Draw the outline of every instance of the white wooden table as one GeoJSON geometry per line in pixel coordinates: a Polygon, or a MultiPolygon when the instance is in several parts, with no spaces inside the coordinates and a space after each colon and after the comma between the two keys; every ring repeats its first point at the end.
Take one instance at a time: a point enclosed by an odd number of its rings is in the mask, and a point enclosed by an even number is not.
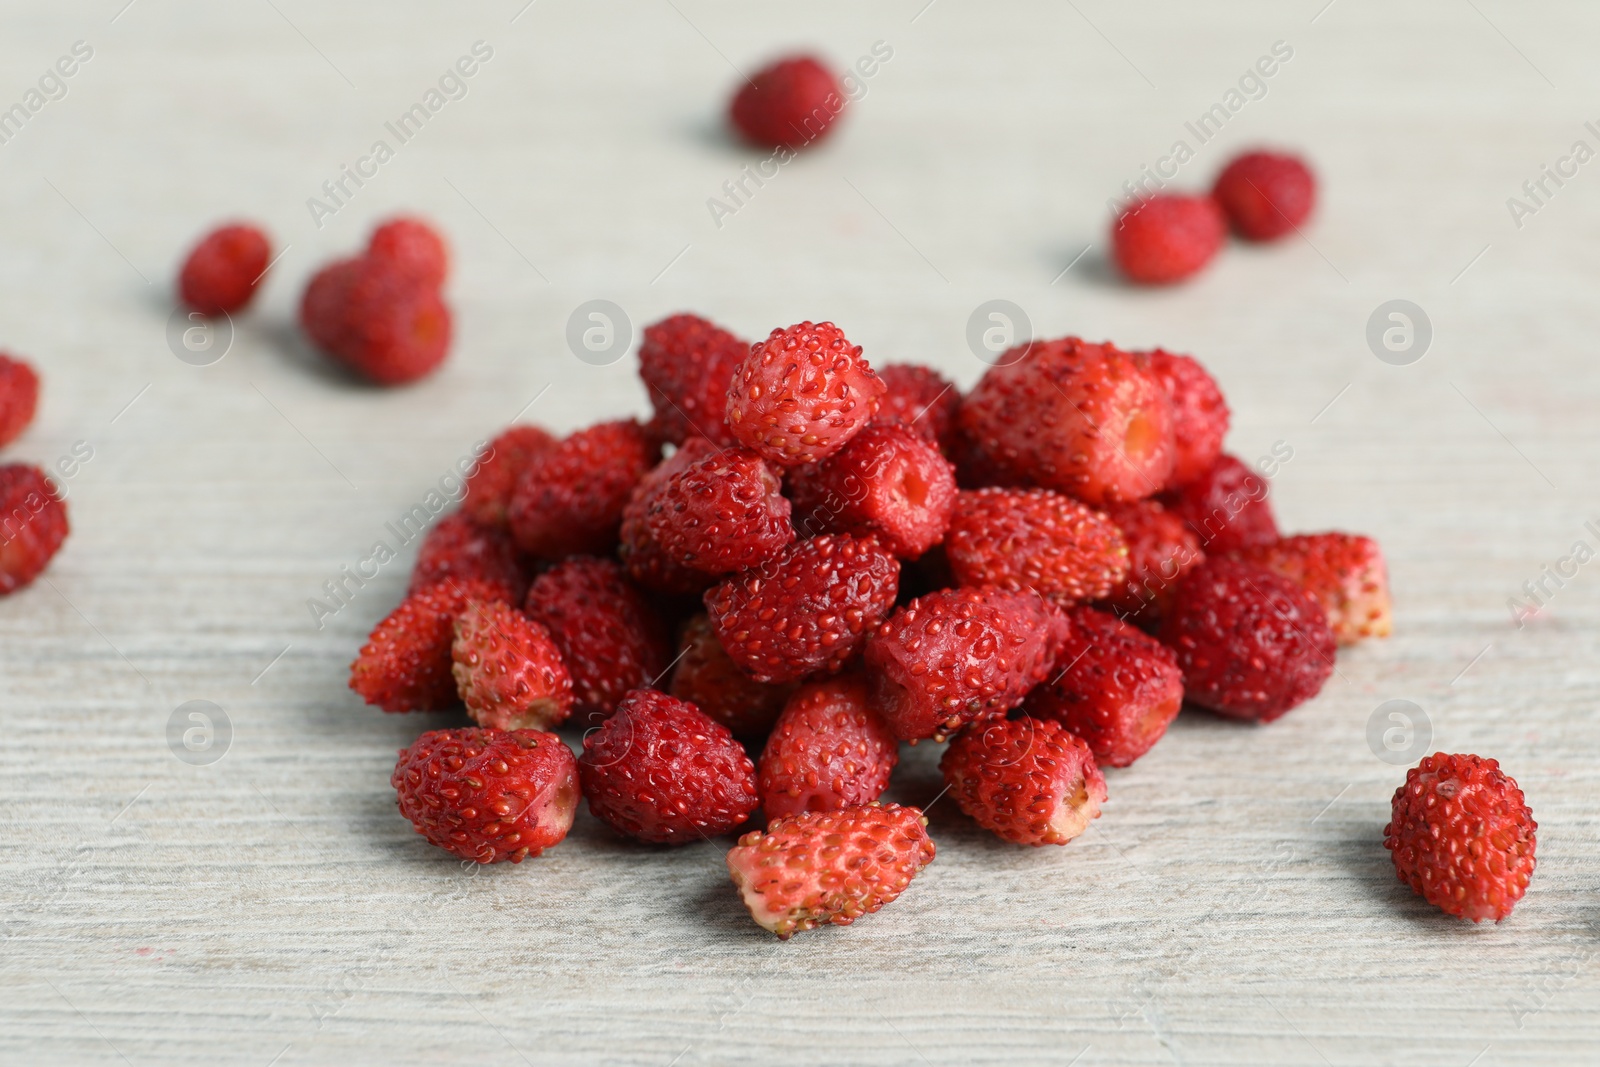
{"type": "MultiPolygon", "coordinates": [[[[1516,226],[1505,201],[1582,139],[1598,149],[1593,5],[1292,3],[983,5],[957,0],[762,8],[700,2],[422,4],[73,0],[2,7],[0,107],[10,106],[79,40],[94,52],[0,149],[0,344],[35,359],[47,379],[39,421],[5,456],[51,464],[84,441],[94,456],[67,481],[74,533],[43,582],[0,603],[0,1062],[27,1064],[677,1063],[1552,1064],[1600,1060],[1599,562],[1580,569],[1521,630],[1506,603],[1588,533],[1595,509],[1600,162],[1587,163],[1516,226]],[[396,748],[451,717],[380,716],[344,688],[348,660],[405,586],[408,552],[318,631],[306,606],[473,445],[522,410],[558,430],[645,410],[631,360],[591,367],[566,348],[566,317],[584,300],[615,300],[639,326],[678,309],[700,310],[751,336],[806,317],[835,319],[877,360],[926,360],[969,386],[983,368],[963,341],[971,309],[997,297],[1025,307],[1037,331],[1191,350],[1218,373],[1236,412],[1232,449],[1248,459],[1291,445],[1273,492],[1285,527],[1367,531],[1387,548],[1396,600],[1396,636],[1346,653],[1322,696],[1268,729],[1187,715],[1137,767],[1112,773],[1105,817],[1067,849],[1020,850],[986,836],[942,800],[929,812],[940,856],[897,904],[855,925],[777,942],[749,921],[725,876],[721,843],[657,852],[617,843],[585,812],[568,842],[534,863],[466,871],[412,834],[386,784],[396,748]],[[1162,293],[1124,289],[1103,267],[1104,205],[1281,40],[1294,52],[1177,178],[1202,188],[1233,150],[1256,141],[1301,147],[1318,165],[1325,199],[1307,238],[1269,249],[1232,248],[1195,284],[1162,293]],[[1504,925],[1475,928],[1437,913],[1396,881],[1380,837],[1402,771],[1368,746],[1368,720],[1392,698],[1423,708],[1434,748],[1496,756],[1525,789],[1540,825],[1539,867],[1527,897],[1504,925]],[[374,392],[332,375],[296,340],[292,311],[307,272],[399,208],[435,216],[455,242],[459,345],[442,373],[413,389],[374,392]],[[737,72],[794,43],[850,64],[880,40],[893,49],[832,141],[768,180],[716,226],[706,202],[758,158],[721,134],[720,110],[737,72]],[[237,213],[264,221],[287,249],[224,359],[205,367],[180,362],[166,344],[170,281],[184,248],[208,223],[237,213]],[[318,230],[306,205],[479,40],[493,57],[318,230]],[[1368,315],[1393,298],[1425,308],[1434,338],[1420,362],[1387,365],[1366,344],[1368,315]],[[194,699],[222,707],[232,730],[220,760],[191,766],[168,747],[168,720],[194,699]]],[[[895,795],[925,804],[939,792],[932,746],[909,755],[895,795]]]]}

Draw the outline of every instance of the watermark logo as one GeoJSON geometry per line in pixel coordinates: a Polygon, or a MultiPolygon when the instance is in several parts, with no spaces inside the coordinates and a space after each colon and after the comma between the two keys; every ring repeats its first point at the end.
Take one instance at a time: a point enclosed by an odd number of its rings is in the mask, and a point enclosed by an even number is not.
{"type": "Polygon", "coordinates": [[[994,298],[981,304],[970,314],[966,327],[966,338],[969,348],[978,359],[992,367],[1007,366],[1017,363],[1029,354],[1032,338],[1031,322],[1025,311],[1012,301],[994,298]]]}
{"type": "Polygon", "coordinates": [[[565,334],[568,347],[579,360],[592,366],[604,366],[616,363],[627,353],[632,340],[631,320],[619,305],[605,299],[594,299],[581,304],[572,311],[567,321],[565,334]]]}
{"type": "Polygon", "coordinates": [[[1369,717],[1366,731],[1369,748],[1381,761],[1396,766],[1413,766],[1430,750],[1432,740],[1431,721],[1425,711],[1416,703],[1405,699],[1393,699],[1380,704],[1369,717]]]}
{"type": "Polygon", "coordinates": [[[1366,337],[1369,348],[1380,361],[1395,366],[1410,365],[1422,359],[1431,344],[1432,334],[1431,320],[1420,306],[1408,300],[1394,299],[1379,305],[1370,315],[1366,325],[1366,337]]]}
{"type": "Polygon", "coordinates": [[[220,361],[230,351],[234,336],[234,327],[230,316],[224,311],[220,318],[209,317],[180,305],[174,308],[166,323],[166,340],[170,351],[181,361],[192,366],[210,366],[220,361]]]}
{"type": "Polygon", "coordinates": [[[220,706],[208,700],[190,700],[178,706],[169,717],[166,730],[168,747],[181,762],[193,766],[208,766],[222,759],[231,746],[233,735],[230,717],[220,706]]]}

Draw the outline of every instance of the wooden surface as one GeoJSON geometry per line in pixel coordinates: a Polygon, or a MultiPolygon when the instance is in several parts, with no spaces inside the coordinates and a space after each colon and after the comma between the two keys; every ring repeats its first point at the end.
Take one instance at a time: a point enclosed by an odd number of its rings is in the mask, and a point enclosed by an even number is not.
{"type": "MultiPolygon", "coordinates": [[[[1506,602],[1584,538],[1595,509],[1598,161],[1586,164],[1517,228],[1505,200],[1594,132],[1593,5],[1504,3],[979,4],[966,0],[761,7],[676,0],[630,4],[424,4],[73,2],[3,6],[0,105],[9,105],[79,39],[95,54],[0,152],[0,344],[35,359],[47,383],[38,423],[6,456],[51,464],[84,441],[94,454],[67,482],[74,533],[43,582],[0,603],[0,1061],[22,1064],[677,1063],[1558,1064],[1600,1059],[1598,562],[1586,565],[1520,630],[1506,602]],[[981,833],[942,799],[930,811],[939,857],[897,904],[855,925],[777,942],[749,922],[722,869],[723,842],[663,852],[620,845],[584,812],[568,842],[535,863],[465,871],[399,819],[387,781],[396,748],[450,717],[381,716],[344,688],[348,660],[404,588],[409,550],[318,631],[306,606],[464,454],[520,411],[559,430],[646,409],[629,358],[601,368],[574,359],[562,337],[571,309],[596,297],[618,302],[638,326],[689,307],[751,336],[805,317],[837,320],[875,361],[928,360],[969,386],[983,369],[963,341],[971,309],[994,297],[1023,305],[1037,330],[1193,351],[1218,373],[1236,412],[1231,448],[1246,459],[1293,447],[1272,491],[1286,528],[1362,530],[1382,540],[1393,572],[1396,635],[1345,654],[1322,696],[1267,729],[1187,714],[1137,767],[1112,773],[1105,816],[1066,849],[1018,850],[981,833]],[[1259,141],[1299,146],[1316,161],[1326,196],[1305,240],[1227,252],[1201,280],[1170,292],[1128,291],[1104,269],[1105,203],[1280,40],[1294,53],[1182,171],[1179,184],[1202,188],[1233,149],[1259,141]],[[1402,772],[1368,746],[1368,719],[1391,698],[1422,707],[1436,748],[1495,755],[1524,788],[1540,824],[1539,871],[1513,919],[1480,929],[1442,916],[1396,882],[1380,838],[1402,772]],[[404,207],[438,218],[455,242],[459,343],[444,372],[415,388],[378,393],[331,374],[295,338],[292,307],[313,265],[358,245],[374,218],[404,207]],[[830,144],[789,165],[716,226],[705,202],[758,158],[720,133],[721,104],[744,68],[795,42],[850,64],[880,40],[894,50],[830,144]],[[164,339],[175,263],[203,226],[235,213],[262,219],[288,249],[221,362],[200,368],[177,360],[164,339]],[[304,204],[481,39],[495,51],[454,99],[319,231],[304,204]],[[1368,315],[1397,297],[1425,308],[1435,337],[1419,363],[1387,366],[1366,345],[1368,315]],[[166,740],[174,709],[194,699],[224,708],[233,737],[216,763],[181,763],[166,740]]],[[[896,795],[923,804],[939,793],[934,748],[910,753],[896,795]]]]}

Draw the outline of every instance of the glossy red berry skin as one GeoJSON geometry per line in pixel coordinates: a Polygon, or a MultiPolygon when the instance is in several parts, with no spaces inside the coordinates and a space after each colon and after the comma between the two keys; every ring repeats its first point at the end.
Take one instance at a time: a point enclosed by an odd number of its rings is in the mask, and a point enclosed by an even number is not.
{"type": "Polygon", "coordinates": [[[1340,645],[1354,644],[1368,637],[1387,637],[1392,631],[1392,607],[1384,558],[1377,542],[1368,537],[1336,532],[1294,535],[1272,543],[1239,550],[1235,555],[1282,575],[1302,586],[1320,601],[1340,645]]]}
{"type": "Polygon", "coordinates": [[[576,707],[590,719],[609,715],[627,692],[640,687],[659,684],[671,661],[668,630],[652,605],[628,579],[615,560],[573,556],[538,576],[529,586],[523,612],[548,630],[573,681],[576,707]]]}
{"type": "Polygon", "coordinates": [[[455,512],[440,519],[424,538],[413,569],[409,592],[416,592],[445,581],[481,580],[494,585],[508,604],[520,604],[527,586],[527,580],[517,556],[515,545],[504,530],[481,525],[463,512],[455,512]]]}
{"type": "Polygon", "coordinates": [[[899,562],[872,539],[859,539],[844,535],[825,535],[796,543],[763,566],[735,575],[706,592],[704,599],[714,630],[731,660],[752,677],[767,683],[792,682],[817,672],[838,672],[854,657],[892,609],[898,588],[899,562]]]}
{"type": "Polygon", "coordinates": [[[781,59],[759,70],[737,91],[730,108],[730,122],[743,138],[758,147],[796,149],[812,144],[828,134],[845,105],[846,100],[833,73],[816,58],[802,55],[781,59]]]}
{"type": "Polygon", "coordinates": [[[369,239],[367,257],[385,262],[406,275],[425,285],[436,289],[445,283],[449,268],[449,254],[447,244],[437,229],[427,222],[414,217],[400,216],[384,222],[375,229],[369,239]]]}
{"type": "Polygon", "coordinates": [[[1473,755],[1435,753],[1407,772],[1406,781],[1393,795],[1391,821],[1384,827],[1384,847],[1390,851],[1399,880],[1446,913],[1476,922],[1505,919],[1526,891],[1535,868],[1537,824],[1516,781],[1502,772],[1497,761],[1473,755]]]}
{"type": "Polygon", "coordinates": [[[651,490],[645,519],[649,534],[669,558],[682,565],[714,575],[727,574],[755,567],[778,554],[795,539],[789,500],[782,495],[779,476],[758,454],[746,448],[716,450],[683,466],[651,490]]]}
{"type": "Polygon", "coordinates": [[[875,371],[886,386],[874,422],[901,424],[932,440],[948,452],[954,437],[956,416],[962,395],[953,382],[931,368],[916,364],[888,364],[875,371]]]}
{"type": "Polygon", "coordinates": [[[391,778],[401,812],[430,843],[476,863],[519,862],[561,842],[571,827],[579,798],[575,758],[556,735],[535,730],[505,731],[475,728],[429,731],[400,753],[391,778]]]}
{"type": "Polygon", "coordinates": [[[1064,845],[1082,833],[1098,814],[1107,797],[1106,781],[1086,743],[1053,721],[1027,718],[997,719],[970,724],[952,739],[939,764],[956,804],[978,823],[1009,842],[1031,846],[1064,845]]]}
{"type": "Polygon", "coordinates": [[[1150,285],[1170,284],[1190,277],[1207,265],[1221,247],[1226,237],[1226,222],[1222,210],[1211,197],[1170,194],[1156,194],[1126,210],[1112,224],[1110,238],[1113,259],[1124,275],[1133,282],[1150,285]]]}
{"type": "Polygon", "coordinates": [[[898,741],[891,730],[869,707],[868,686],[859,676],[846,676],[802,685],[790,699],[767,740],[759,761],[758,780],[764,813],[771,819],[812,811],[828,811],[861,806],[877,800],[885,790],[898,759],[898,741]]]}
{"type": "Polygon", "coordinates": [[[828,532],[875,536],[884,547],[902,559],[915,559],[943,540],[955,506],[956,488],[953,465],[941,454],[935,442],[906,425],[874,422],[859,432],[842,450],[820,463],[791,468],[785,486],[795,503],[793,523],[803,537],[828,532]]]}
{"type": "Polygon", "coordinates": [[[1061,611],[1033,592],[1010,592],[989,586],[936,591],[916,599],[894,613],[867,643],[864,659],[872,690],[872,705],[901,740],[942,739],[949,733],[975,719],[998,716],[1019,705],[1030,690],[1049,675],[1067,635],[1068,623],[1061,611]]]}
{"type": "Polygon", "coordinates": [[[470,602],[456,618],[452,648],[452,671],[460,697],[470,717],[481,726],[503,729],[548,729],[565,720],[571,713],[573,698],[571,678],[548,631],[505,602],[470,602]]]}
{"type": "Polygon", "coordinates": [[[34,419],[39,393],[39,378],[29,363],[0,351],[0,448],[19,438],[34,419]]]}
{"type": "Polygon", "coordinates": [[[1205,559],[1199,539],[1182,519],[1152,499],[1108,505],[1105,514],[1121,531],[1128,547],[1128,574],[1100,605],[1118,616],[1147,630],[1155,629],[1185,575],[1205,559]]]}
{"type": "Polygon", "coordinates": [[[46,567],[59,549],[70,531],[66,505],[54,483],[38,468],[24,464],[0,465],[0,595],[7,595],[31,584],[46,567]]]}
{"type": "Polygon", "coordinates": [[[670,457],[662,461],[646,474],[635,487],[624,510],[619,533],[619,555],[631,579],[645,590],[671,597],[697,597],[717,581],[716,576],[686,565],[665,550],[650,531],[649,514],[657,492],[676,474],[716,451],[716,447],[704,438],[690,437],[684,441],[670,457]]]}
{"type": "Polygon", "coordinates": [[[746,821],[759,804],[753,764],[731,733],[688,703],[650,688],[631,692],[607,721],[585,737],[583,753],[579,760],[580,780],[592,813],[621,834],[649,843],[687,844],[731,831],[746,821]]]}
{"type": "Polygon", "coordinates": [[[703,318],[690,314],[676,314],[644,328],[639,354],[639,373],[648,390],[655,415],[653,422],[665,440],[678,444],[691,437],[703,437],[724,448],[737,443],[725,424],[726,396],[732,380],[750,349],[749,343],[703,318]]]}
{"type": "Polygon", "coordinates": [[[192,249],[181,268],[178,285],[180,298],[191,310],[210,316],[237,311],[245,307],[253,298],[259,281],[267,269],[271,256],[269,239],[260,228],[249,224],[230,224],[211,231],[192,249]]]}
{"type": "Polygon", "coordinates": [[[1213,189],[1213,195],[1237,233],[1248,240],[1269,241],[1287,236],[1305,224],[1314,209],[1316,200],[1316,180],[1310,169],[1300,158],[1293,155],[1263,151],[1252,151],[1240,155],[1231,161],[1220,174],[1213,189]]]}
{"type": "Polygon", "coordinates": [[[1269,723],[1317,694],[1334,671],[1336,641],[1320,603],[1300,586],[1260,566],[1229,558],[1211,558],[1191,572],[1182,583],[1160,628],[1160,640],[1173,649],[1185,680],[1185,699],[1229,717],[1269,723]]]}
{"type": "Polygon", "coordinates": [[[738,667],[723,648],[707,615],[702,613],[693,617],[685,624],[669,691],[671,695],[691,703],[742,740],[758,743],[767,737],[793,690],[792,685],[760,683],[738,667]]]}
{"type": "Polygon", "coordinates": [[[349,687],[370,704],[392,713],[447,710],[459,702],[452,669],[452,649],[455,619],[470,601],[495,601],[502,593],[491,583],[466,580],[441,583],[410,595],[375,627],[351,667],[349,687]]]}
{"type": "Polygon", "coordinates": [[[989,480],[1000,484],[1040,486],[1068,494],[1094,506],[1151,496],[1167,483],[1176,453],[1171,402],[1159,379],[1132,355],[1109,344],[1095,344],[1068,338],[1034,344],[1006,355],[987,372],[961,405],[958,422],[990,467],[989,480]]]}
{"type": "Polygon", "coordinates": [[[726,413],[729,429],[740,442],[781,468],[812,463],[838,452],[876,414],[885,386],[862,356],[861,346],[853,345],[834,324],[806,322],[783,329],[775,329],[768,338],[752,347],[729,386],[726,413]]]}
{"type": "Polygon", "coordinates": [[[540,427],[531,425],[510,426],[494,438],[467,479],[462,509],[480,524],[505,529],[508,525],[507,509],[516,485],[522,473],[534,459],[554,449],[559,442],[555,437],[540,427]]]}
{"type": "Polygon", "coordinates": [[[331,358],[375,384],[390,386],[411,383],[433,372],[448,355],[453,329],[452,315],[437,289],[387,260],[363,257],[334,262],[313,276],[303,296],[300,313],[302,326],[313,342],[331,358]]]}
{"type": "Polygon", "coordinates": [[[1280,534],[1269,500],[1269,482],[1233,455],[1222,454],[1210,469],[1194,481],[1163,495],[1160,500],[1168,510],[1186,523],[1207,555],[1217,555],[1254,546],[1271,544],[1279,540],[1280,534]]]}
{"type": "Polygon", "coordinates": [[[1189,356],[1157,350],[1135,354],[1161,383],[1171,401],[1175,447],[1173,468],[1166,484],[1169,489],[1193,482],[1209,470],[1221,454],[1231,418],[1231,412],[1217,383],[1198,361],[1189,356]]]}
{"type": "Polygon", "coordinates": [[[598,424],[571,434],[552,449],[532,458],[520,477],[507,508],[508,524],[520,549],[533,556],[553,560],[576,554],[609,555],[615,547],[624,510],[636,485],[655,464],[659,448],[636,421],[624,420],[598,424]]]}
{"type": "Polygon", "coordinates": [[[1013,590],[1030,589],[1064,606],[1105,597],[1128,576],[1129,550],[1120,529],[1103,514],[1065,495],[1042,489],[1022,490],[992,489],[961,491],[945,541],[945,553],[956,581],[963,586],[991,585],[1013,590]]]}
{"type": "Polygon", "coordinates": [[[1051,677],[1030,693],[1023,707],[1028,715],[1054,721],[1089,745],[1097,763],[1115,767],[1128,767],[1158,742],[1180,711],[1184,694],[1183,677],[1172,651],[1151,637],[1111,615],[1088,608],[1076,608],[1070,614],[1071,630],[1051,677]]]}

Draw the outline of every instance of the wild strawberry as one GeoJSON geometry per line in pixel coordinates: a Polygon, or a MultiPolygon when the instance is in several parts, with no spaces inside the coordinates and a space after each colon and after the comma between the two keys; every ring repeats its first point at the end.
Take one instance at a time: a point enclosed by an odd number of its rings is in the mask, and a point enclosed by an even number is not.
{"type": "Polygon", "coordinates": [[[1106,782],[1087,745],[1054,721],[1027,718],[999,719],[971,724],[952,739],[939,764],[957,805],[976,822],[1010,842],[1034,846],[1066,844],[1086,830],[1107,798],[1106,782]]]}
{"type": "Polygon", "coordinates": [[[370,236],[366,256],[387,263],[408,276],[435,289],[443,285],[447,276],[449,264],[448,248],[443,238],[433,226],[417,217],[398,216],[379,225],[370,236]]]}
{"type": "Polygon", "coordinates": [[[66,506],[53,482],[38,468],[24,464],[0,465],[0,595],[7,595],[30,584],[46,567],[70,532],[66,506]]]}
{"type": "Polygon", "coordinates": [[[628,690],[658,683],[670,664],[669,636],[664,623],[614,560],[573,556],[540,575],[529,587],[523,612],[548,630],[571,676],[578,709],[593,717],[609,715],[628,690]]]}
{"type": "Polygon", "coordinates": [[[800,55],[783,58],[757,71],[738,91],[731,104],[730,119],[736,130],[751,143],[764,148],[797,149],[821,139],[832,127],[846,100],[834,75],[821,62],[810,56],[800,55]]]}
{"type": "Polygon", "coordinates": [[[0,446],[7,445],[20,436],[32,422],[36,409],[39,390],[39,378],[29,363],[0,351],[0,446]]]}
{"type": "Polygon", "coordinates": [[[1312,213],[1316,197],[1315,178],[1307,165],[1297,156],[1261,151],[1240,154],[1226,166],[1217,179],[1212,194],[1239,235],[1249,240],[1264,241],[1280,238],[1301,226],[1312,213]]]}
{"type": "Polygon", "coordinates": [[[592,813],[621,834],[652,843],[685,844],[730,831],[746,821],[759,804],[753,764],[729,731],[706,716],[691,704],[650,688],[634,690],[619,703],[615,714],[586,736],[579,764],[580,780],[592,813]]]}
{"type": "Polygon", "coordinates": [[[472,600],[493,601],[501,597],[501,590],[488,582],[448,580],[410,595],[375,627],[351,667],[349,687],[370,704],[392,713],[449,709],[457,703],[457,690],[452,671],[451,651],[455,618],[472,600]]]}
{"type": "Polygon", "coordinates": [[[1095,505],[1150,496],[1166,484],[1175,458],[1172,403],[1158,378],[1131,355],[1109,344],[1092,344],[1069,338],[1032,344],[989,369],[960,407],[959,423],[1006,481],[1048,487],[1095,505]]]}
{"type": "Polygon", "coordinates": [[[510,528],[521,550],[549,560],[577,554],[609,555],[616,545],[622,514],[633,489],[657,460],[657,447],[634,420],[602,423],[570,434],[553,449],[531,458],[513,492],[507,511],[510,528]]]}
{"type": "Polygon", "coordinates": [[[1386,637],[1392,632],[1392,612],[1386,569],[1381,549],[1372,538],[1336,532],[1292,536],[1272,543],[1239,550],[1236,556],[1282,575],[1309,591],[1322,605],[1339,644],[1350,645],[1368,637],[1386,637]]]}
{"type": "Polygon", "coordinates": [[[693,704],[715,721],[726,727],[737,737],[754,741],[764,739],[781,713],[792,690],[791,686],[758,682],[736,666],[722,646],[707,615],[699,614],[690,619],[685,626],[669,691],[671,695],[693,704]]]}
{"type": "Polygon", "coordinates": [[[945,542],[945,553],[954,576],[961,585],[992,585],[1010,589],[1031,589],[1063,606],[1104,597],[1128,576],[1129,550],[1121,532],[1106,516],[1069,497],[1047,490],[1012,490],[995,488],[960,492],[945,542]]]}
{"type": "Polygon", "coordinates": [[[1157,194],[1141,201],[1123,212],[1112,225],[1110,236],[1112,257],[1122,273],[1134,282],[1145,284],[1169,284],[1193,275],[1208,263],[1222,246],[1226,235],[1226,221],[1220,207],[1208,196],[1157,194]]]}
{"type": "Polygon", "coordinates": [[[712,574],[725,574],[753,567],[772,557],[795,540],[795,531],[790,522],[791,503],[782,495],[780,479],[754,451],[740,448],[715,451],[682,467],[650,491],[645,520],[649,534],[669,557],[681,564],[712,574]]]}
{"type": "Polygon", "coordinates": [[[914,600],[891,616],[866,644],[865,661],[872,686],[872,705],[902,740],[941,739],[949,732],[974,719],[1002,714],[1020,704],[1030,689],[1049,676],[1069,629],[1066,618],[1059,610],[1033,592],[1009,592],[986,586],[938,591],[914,600]]]}
{"type": "Polygon", "coordinates": [[[1070,613],[1071,630],[1051,678],[1032,691],[1023,706],[1027,715],[1052,720],[1087,743],[1098,763],[1118,767],[1129,766],[1158,742],[1180,710],[1184,694],[1183,678],[1172,651],[1144,633],[1110,615],[1088,608],[1077,608],[1070,613]]]}
{"type": "Polygon", "coordinates": [[[258,283],[268,267],[270,258],[269,240],[261,228],[248,224],[229,224],[207,233],[188,255],[180,272],[178,289],[181,300],[192,310],[208,316],[236,311],[246,306],[254,295],[258,283]]]}
{"type": "Polygon", "coordinates": [[[898,759],[898,741],[885,723],[868,706],[868,687],[860,677],[849,676],[805,684],[790,699],[767,740],[759,761],[758,780],[764,810],[770,820],[809,811],[828,811],[861,806],[877,800],[885,790],[898,759]]]}
{"type": "Polygon", "coordinates": [[[726,418],[733,435],[764,458],[784,467],[816,462],[838,451],[875,415],[885,386],[862,357],[861,347],[851,344],[832,322],[814,324],[808,321],[783,329],[775,329],[767,339],[751,347],[728,390],[726,418]]]}
{"type": "Polygon", "coordinates": [[[469,714],[479,725],[501,729],[548,729],[565,720],[572,713],[572,681],[548,630],[505,603],[471,602],[456,618],[452,648],[453,672],[459,694],[469,714]]]}
{"type": "Polygon", "coordinates": [[[1391,851],[1398,878],[1445,913],[1478,922],[1488,918],[1498,922],[1507,917],[1524,894],[1534,871],[1537,825],[1516,781],[1502,772],[1496,760],[1470,755],[1436,753],[1408,771],[1405,783],[1393,794],[1391,822],[1384,827],[1384,847],[1391,851]]]}
{"type": "Polygon", "coordinates": [[[516,485],[526,467],[537,457],[555,449],[558,440],[539,426],[517,425],[506,429],[493,439],[467,480],[461,509],[481,524],[504,529],[508,526],[507,508],[516,485]]]}
{"type": "Polygon", "coordinates": [[[705,437],[723,448],[737,443],[725,423],[728,387],[750,349],[750,344],[704,319],[690,314],[677,314],[644,328],[639,355],[639,374],[648,389],[658,428],[666,439],[678,445],[691,436],[705,437]]]}
{"type": "Polygon", "coordinates": [[[310,279],[302,296],[299,312],[300,325],[312,344],[324,353],[332,355],[345,347],[350,332],[346,314],[349,295],[367,264],[363,257],[351,257],[333,261],[319,269],[310,279]]]}
{"type": "Polygon", "coordinates": [[[429,731],[400,753],[391,779],[401,812],[430,843],[478,863],[523,860],[563,841],[573,822],[579,798],[576,762],[570,750],[556,735],[538,731],[467,728],[429,731]]]}
{"type": "Polygon", "coordinates": [[[1230,717],[1269,723],[1318,693],[1334,669],[1336,642],[1321,605],[1299,585],[1260,566],[1229,558],[1210,558],[1190,573],[1179,588],[1160,631],[1160,640],[1174,650],[1185,681],[1185,699],[1230,717]]]}
{"type": "Polygon", "coordinates": [[[1158,624],[1184,575],[1205,559],[1198,538],[1183,520],[1153,500],[1108,504],[1105,515],[1120,529],[1127,544],[1129,568],[1126,580],[1110,593],[1104,606],[1122,618],[1148,629],[1158,624]]]}
{"type": "Polygon", "coordinates": [[[797,543],[760,567],[734,576],[708,591],[704,599],[714,630],[731,660],[754,678],[767,683],[794,681],[816,672],[837,672],[843,668],[888,614],[896,598],[899,563],[872,539],[861,540],[845,535],[825,535],[797,543]]]}
{"type": "Polygon", "coordinates": [[[955,466],[957,484],[962,490],[994,487],[1020,487],[1030,484],[1025,479],[989,456],[971,433],[960,427],[960,413],[957,409],[957,428],[952,434],[946,454],[955,466]]]}
{"type": "Polygon", "coordinates": [[[826,531],[875,536],[884,547],[901,558],[917,558],[943,539],[956,500],[954,469],[931,440],[905,425],[874,422],[856,434],[842,450],[822,462],[790,469],[786,486],[795,503],[794,525],[806,537],[826,531]]]}
{"type": "Polygon", "coordinates": [[[877,804],[831,812],[809,812],[774,820],[765,832],[751,831],[726,856],[729,873],[756,923],[783,939],[824,924],[847,925],[895,900],[934,858],[937,850],[926,832],[926,819],[917,808],[877,804]]]}
{"type": "Polygon", "coordinates": [[[452,332],[452,317],[437,288],[421,281],[389,260],[364,257],[333,263],[312,277],[301,303],[301,322],[308,336],[329,356],[368,380],[383,385],[398,385],[416,380],[435,370],[448,353],[452,332]]]}
{"type": "Polygon", "coordinates": [[[1161,499],[1167,508],[1185,522],[1196,535],[1203,550],[1210,555],[1276,542],[1279,538],[1278,528],[1268,499],[1269,486],[1266,480],[1234,456],[1223,454],[1210,469],[1198,479],[1164,495],[1161,499]]]}
{"type": "Polygon", "coordinates": [[[877,369],[877,373],[886,387],[874,422],[899,424],[907,426],[948,450],[955,431],[955,420],[961,397],[954,384],[932,368],[916,364],[890,364],[877,369]]]}
{"type": "Polygon", "coordinates": [[[619,535],[619,554],[631,579],[644,589],[668,596],[698,596],[717,580],[715,576],[685,565],[665,551],[649,529],[649,513],[656,491],[676,474],[701,459],[714,453],[717,448],[704,438],[690,437],[679,446],[672,456],[661,462],[643,477],[634,489],[624,510],[619,535]]]}
{"type": "Polygon", "coordinates": [[[480,525],[462,511],[441,518],[423,539],[412,574],[409,592],[416,592],[446,580],[481,580],[496,586],[507,603],[520,603],[528,584],[510,537],[502,530],[480,525]]]}
{"type": "Polygon", "coordinates": [[[1159,349],[1134,354],[1160,381],[1171,402],[1175,445],[1174,464],[1165,487],[1174,488],[1194,481],[1204,475],[1215,463],[1222,452],[1224,440],[1230,425],[1231,414],[1218,384],[1198,361],[1189,356],[1172,353],[1159,349]]]}

